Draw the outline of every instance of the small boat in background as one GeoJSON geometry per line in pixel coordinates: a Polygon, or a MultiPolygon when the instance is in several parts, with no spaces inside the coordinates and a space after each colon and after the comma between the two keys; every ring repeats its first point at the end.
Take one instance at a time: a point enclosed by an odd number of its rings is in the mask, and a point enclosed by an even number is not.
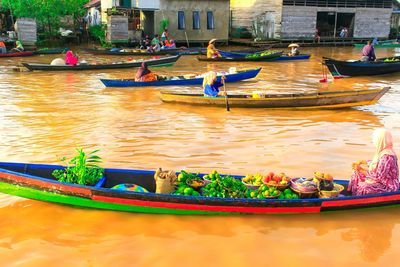
{"type": "MultiPolygon", "coordinates": [[[[196,58],[200,61],[215,62],[234,62],[239,61],[237,62],[248,61],[256,61],[260,62],[267,61],[272,61],[282,56],[282,52],[276,52],[264,56],[252,57],[245,56],[243,57],[221,57],[215,58],[199,57],[196,58]]],[[[254,54],[250,54],[248,55],[252,55],[254,54]]]]}
{"type": "Polygon", "coordinates": [[[159,52],[148,52],[147,50],[129,49],[122,49],[118,51],[114,51],[106,49],[99,49],[87,48],[81,49],[85,52],[99,55],[103,55],[132,56],[145,56],[168,55],[198,55],[202,53],[203,48],[197,47],[195,48],[173,48],[160,50],[159,52]]]}
{"type": "MultiPolygon", "coordinates": [[[[168,77],[163,77],[166,79],[156,81],[148,82],[135,82],[134,79],[124,80],[119,80],[101,79],[101,82],[107,87],[132,87],[155,86],[178,86],[197,85],[201,85],[203,81],[203,77],[185,78],[185,76],[170,76],[168,77]]],[[[228,73],[224,74],[225,76],[225,82],[229,83],[232,82],[236,82],[256,77],[261,70],[261,67],[256,69],[251,69],[238,71],[232,74],[228,73]]],[[[220,75],[216,78],[220,81],[222,76],[220,75]]]]}
{"type": "Polygon", "coordinates": [[[0,54],[0,57],[17,57],[34,56],[35,54],[36,53],[29,51],[26,51],[22,52],[14,52],[4,53],[0,54]]]}
{"type": "MultiPolygon", "coordinates": [[[[374,45],[374,48],[396,48],[400,47],[400,43],[399,43],[395,40],[390,40],[386,41],[379,41],[379,43],[374,45]]],[[[357,48],[361,49],[362,48],[367,44],[365,43],[358,43],[354,44],[354,47],[357,48]]]]}
{"type": "MultiPolygon", "coordinates": [[[[287,93],[265,94],[260,93],[250,94],[230,92],[228,96],[230,107],[249,108],[296,108],[319,109],[324,108],[329,109],[344,108],[365,105],[371,105],[376,103],[391,87],[383,87],[385,88],[361,90],[341,91],[315,92],[293,93],[287,93]]],[[[208,97],[199,93],[195,93],[175,91],[167,91],[161,91],[161,101],[168,103],[174,103],[194,105],[216,106],[225,107],[226,103],[225,97],[208,97]]]]}
{"type": "Polygon", "coordinates": [[[34,54],[40,55],[53,54],[60,54],[65,53],[70,49],[68,48],[44,48],[34,51],[34,54]]]}
{"type": "Polygon", "coordinates": [[[357,60],[358,61],[349,61],[337,60],[329,58],[323,58],[323,64],[325,64],[331,73],[335,77],[340,77],[363,76],[367,76],[387,74],[391,73],[400,72],[400,57],[390,57],[386,58],[381,58],[376,61],[370,61],[366,62],[357,60]]]}
{"type": "Polygon", "coordinates": [[[71,65],[56,65],[36,63],[22,63],[22,65],[32,71],[36,70],[49,71],[76,71],[89,70],[110,69],[114,69],[129,68],[140,67],[143,62],[146,62],[148,66],[153,66],[170,65],[175,63],[180,57],[180,55],[172,56],[159,58],[155,59],[145,60],[131,61],[119,63],[111,64],[82,64],[73,66],[71,65]]]}
{"type": "MultiPolygon", "coordinates": [[[[289,56],[285,54],[282,54],[282,55],[274,60],[272,61],[283,61],[302,60],[306,60],[310,58],[312,56],[309,54],[302,54],[294,56],[289,56]]],[[[235,52],[223,51],[219,50],[220,53],[222,57],[231,58],[243,58],[254,53],[239,52],[235,52]]]]}

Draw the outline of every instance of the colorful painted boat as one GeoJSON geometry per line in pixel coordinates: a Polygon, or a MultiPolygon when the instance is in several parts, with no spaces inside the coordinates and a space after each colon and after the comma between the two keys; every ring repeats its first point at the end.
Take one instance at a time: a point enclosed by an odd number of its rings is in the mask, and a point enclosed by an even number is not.
{"type": "Polygon", "coordinates": [[[272,61],[282,56],[282,52],[278,52],[276,53],[270,54],[265,56],[261,56],[256,58],[248,58],[244,57],[236,58],[226,57],[214,58],[198,57],[196,58],[200,61],[215,62],[235,62],[254,61],[259,62],[268,61],[272,61]]]}
{"type": "MultiPolygon", "coordinates": [[[[191,78],[187,79],[182,76],[178,76],[179,79],[171,79],[171,77],[167,77],[167,79],[163,80],[156,81],[150,82],[135,82],[133,79],[129,80],[119,80],[101,79],[101,82],[107,87],[133,87],[156,86],[180,86],[197,85],[201,85],[203,81],[203,77],[197,78],[191,78]]],[[[256,77],[261,70],[261,68],[256,68],[258,69],[254,69],[239,71],[236,73],[231,74],[227,73],[225,76],[225,82],[229,83],[232,82],[236,82],[256,77]]],[[[218,80],[219,82],[222,76],[218,76],[218,80]]]]}
{"type": "MultiPolygon", "coordinates": [[[[228,96],[230,107],[249,108],[308,108],[306,109],[314,108],[319,109],[323,108],[332,109],[375,104],[391,87],[383,87],[385,88],[363,90],[341,91],[315,92],[277,94],[261,95],[257,94],[255,98],[252,94],[235,94],[232,92],[228,96]]],[[[225,97],[206,97],[198,93],[191,93],[175,91],[161,91],[161,100],[167,103],[174,103],[196,105],[216,106],[225,107],[225,97]]]]}
{"type": "MultiPolygon", "coordinates": [[[[283,61],[302,60],[306,60],[310,58],[312,56],[309,54],[302,54],[294,56],[290,56],[283,54],[282,55],[274,60],[272,61],[283,61]]],[[[252,53],[240,52],[235,52],[223,51],[219,50],[220,53],[222,57],[229,58],[243,58],[252,53]]]]}
{"type": "Polygon", "coordinates": [[[176,48],[160,50],[161,51],[157,52],[150,53],[145,50],[139,51],[134,51],[134,49],[130,49],[118,51],[114,51],[103,49],[99,49],[87,48],[81,49],[85,52],[99,55],[103,55],[132,56],[145,56],[166,55],[198,55],[202,53],[203,48],[197,47],[195,48],[176,48]]]}
{"type": "Polygon", "coordinates": [[[400,61],[400,57],[391,57],[389,58],[382,58],[376,61],[365,62],[359,61],[345,61],[337,60],[329,58],[323,58],[323,62],[327,67],[333,76],[336,77],[364,76],[379,75],[398,72],[400,71],[400,61]],[[399,61],[385,62],[386,59],[398,59],[399,61]]]}
{"type": "Polygon", "coordinates": [[[0,53],[0,57],[22,57],[31,56],[35,55],[34,52],[29,51],[26,51],[22,52],[12,52],[1,54],[0,53]]]}
{"type": "Polygon", "coordinates": [[[21,64],[33,72],[33,70],[52,71],[74,71],[91,70],[114,69],[129,68],[140,67],[143,62],[146,62],[148,66],[170,65],[174,63],[179,59],[180,55],[172,56],[153,59],[147,60],[142,60],[129,62],[110,64],[82,64],[74,66],[68,65],[55,65],[36,63],[23,63],[21,64]]]}
{"type": "MultiPolygon", "coordinates": [[[[31,199],[70,205],[78,207],[131,212],[177,214],[202,214],[206,215],[229,214],[274,214],[297,213],[315,213],[331,211],[356,209],[396,205],[400,204],[400,191],[387,193],[362,196],[349,196],[341,195],[335,198],[317,198],[280,200],[276,199],[261,199],[225,198],[194,196],[184,196],[154,193],[156,186],[154,179],[154,171],[118,169],[105,169],[105,176],[100,182],[93,186],[85,186],[59,182],[53,178],[51,174],[53,170],[63,168],[57,165],[50,165],[0,162],[0,192],[31,199]],[[114,186],[129,183],[139,185],[150,192],[139,192],[111,189],[114,186]]],[[[342,180],[336,180],[335,182],[347,187],[348,181],[342,180]]]]}

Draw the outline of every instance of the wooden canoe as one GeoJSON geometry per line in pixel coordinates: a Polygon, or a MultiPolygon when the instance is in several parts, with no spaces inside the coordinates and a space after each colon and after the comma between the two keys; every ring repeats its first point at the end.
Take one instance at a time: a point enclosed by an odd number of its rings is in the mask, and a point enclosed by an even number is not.
{"type": "MultiPolygon", "coordinates": [[[[230,107],[249,108],[325,108],[329,109],[342,108],[365,105],[371,105],[377,102],[391,87],[383,87],[385,88],[363,90],[343,91],[316,92],[310,93],[310,92],[293,94],[289,93],[285,94],[271,94],[255,98],[250,94],[232,94],[228,95],[229,103],[230,107]]],[[[225,107],[225,97],[206,97],[198,93],[190,93],[171,91],[161,91],[161,100],[167,103],[174,103],[196,105],[218,106],[225,107]]]]}
{"type": "Polygon", "coordinates": [[[30,51],[25,51],[23,52],[12,52],[0,54],[0,57],[20,57],[31,56],[35,55],[35,53],[30,51]]]}
{"type": "MultiPolygon", "coordinates": [[[[282,54],[282,55],[274,60],[273,61],[273,62],[278,61],[285,61],[302,60],[306,60],[310,58],[312,56],[309,54],[302,54],[294,56],[289,56],[285,54],[282,54]]],[[[241,52],[235,52],[223,51],[219,50],[220,53],[222,57],[229,58],[242,58],[253,53],[241,52]]]]}
{"type": "Polygon", "coordinates": [[[254,61],[258,62],[269,61],[277,60],[276,59],[282,56],[282,52],[278,52],[266,56],[262,56],[255,58],[248,58],[244,57],[236,58],[227,57],[213,58],[202,57],[198,57],[196,58],[200,61],[215,62],[235,62],[254,61]]]}
{"type": "MultiPolygon", "coordinates": [[[[201,85],[203,81],[203,77],[197,78],[186,79],[182,76],[180,76],[179,79],[171,79],[171,77],[167,77],[167,79],[163,80],[156,81],[150,82],[136,82],[133,80],[119,80],[101,79],[101,82],[107,87],[133,87],[156,86],[180,86],[197,85],[201,85]]],[[[228,73],[224,76],[226,77],[225,82],[229,83],[232,82],[236,82],[256,77],[261,70],[261,67],[256,69],[251,69],[240,71],[236,73],[230,74],[228,73]]],[[[218,81],[221,81],[221,76],[218,76],[218,81]]]]}
{"type": "Polygon", "coordinates": [[[398,59],[399,61],[389,62],[384,62],[385,58],[378,59],[377,61],[366,62],[358,61],[345,61],[337,60],[329,58],[323,58],[323,62],[327,67],[331,73],[335,77],[341,77],[362,76],[366,76],[387,74],[391,73],[400,72],[400,62],[400,57],[390,57],[387,59],[398,59]]]}
{"type": "Polygon", "coordinates": [[[60,54],[65,53],[70,49],[68,48],[45,48],[41,49],[34,51],[35,54],[39,55],[56,54],[60,54]]]}
{"type": "MultiPolygon", "coordinates": [[[[379,43],[374,45],[374,48],[396,48],[400,47],[400,43],[392,42],[381,42],[379,43]]],[[[358,48],[362,48],[367,44],[365,43],[357,43],[353,45],[355,46],[353,47],[358,48]]]]}
{"type": "Polygon", "coordinates": [[[157,59],[143,60],[129,62],[110,64],[96,64],[98,65],[90,64],[82,64],[74,66],[68,65],[55,65],[36,63],[23,63],[21,64],[33,72],[33,70],[52,71],[75,71],[90,70],[111,69],[132,68],[141,66],[142,62],[146,62],[148,66],[163,65],[167,65],[175,63],[179,59],[180,55],[176,55],[178,56],[173,56],[158,58],[157,59]]]}
{"type": "MultiPolygon", "coordinates": [[[[12,195],[38,200],[87,208],[132,212],[149,213],[182,214],[202,214],[206,215],[227,214],[274,214],[297,213],[317,213],[321,212],[375,207],[390,206],[400,204],[400,191],[362,196],[349,196],[341,195],[336,198],[285,199],[287,200],[271,199],[221,198],[216,197],[186,196],[154,193],[156,186],[154,179],[154,171],[119,169],[105,169],[105,176],[95,186],[85,186],[59,182],[51,176],[52,170],[64,168],[62,166],[54,165],[15,163],[0,162],[0,192],[12,195]],[[148,190],[146,193],[111,189],[115,185],[128,183],[141,186],[148,190]]],[[[347,187],[348,181],[342,180],[334,181],[347,187]]],[[[234,178],[241,178],[239,175],[234,178]]]]}
{"type": "Polygon", "coordinates": [[[196,55],[201,54],[201,53],[203,49],[199,47],[195,47],[197,48],[176,48],[160,50],[159,52],[154,52],[150,53],[145,50],[139,51],[129,51],[133,49],[127,49],[128,51],[112,51],[104,49],[97,49],[87,48],[81,49],[85,52],[100,55],[107,55],[128,56],[145,56],[166,55],[196,55]]]}

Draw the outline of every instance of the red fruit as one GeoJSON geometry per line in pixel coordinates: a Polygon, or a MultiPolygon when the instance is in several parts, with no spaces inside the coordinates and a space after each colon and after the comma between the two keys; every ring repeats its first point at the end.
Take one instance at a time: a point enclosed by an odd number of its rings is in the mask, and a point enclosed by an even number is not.
{"type": "Polygon", "coordinates": [[[267,184],[270,180],[268,176],[267,176],[263,178],[262,182],[265,184],[267,184]]]}
{"type": "Polygon", "coordinates": [[[274,175],[274,173],[273,172],[269,172],[268,175],[269,176],[272,178],[274,175]]]}

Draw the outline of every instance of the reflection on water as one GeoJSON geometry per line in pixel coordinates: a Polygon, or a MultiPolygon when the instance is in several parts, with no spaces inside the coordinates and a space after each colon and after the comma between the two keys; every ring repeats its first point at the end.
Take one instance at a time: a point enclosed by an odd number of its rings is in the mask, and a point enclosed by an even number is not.
{"type": "MultiPolygon", "coordinates": [[[[309,61],[269,63],[241,63],[211,64],[197,61],[194,56],[183,57],[172,68],[162,67],[152,68],[155,72],[166,75],[176,75],[184,73],[200,73],[210,70],[226,70],[230,67],[245,68],[262,66],[262,71],[257,78],[246,82],[227,85],[227,90],[266,91],[345,90],[351,88],[391,86],[391,90],[374,106],[337,110],[289,110],[233,109],[227,113],[224,108],[182,106],[162,103],[159,98],[159,88],[104,88],[99,78],[132,78],[136,70],[114,70],[86,72],[12,72],[12,67],[23,61],[36,62],[50,62],[51,56],[0,60],[0,79],[0,134],[2,149],[0,160],[39,163],[57,163],[60,156],[72,156],[75,146],[100,149],[105,166],[146,169],[159,167],[207,172],[215,168],[225,173],[244,174],[251,172],[283,171],[292,176],[309,176],[316,170],[327,172],[340,179],[350,176],[350,163],[359,159],[368,159],[374,151],[371,142],[372,129],[385,126],[393,131],[395,140],[400,140],[399,74],[374,77],[361,77],[337,80],[327,84],[318,83],[322,75],[321,56],[356,59],[360,51],[350,48],[316,48],[301,51],[313,53],[309,61]]],[[[173,264],[227,266],[283,263],[292,267],[311,261],[319,265],[329,262],[336,266],[352,263],[368,263],[391,264],[399,248],[395,240],[400,238],[398,208],[377,210],[331,213],[319,215],[209,217],[148,215],[78,209],[1,195],[0,200],[0,262],[36,266],[60,261],[67,265],[90,266],[117,265],[154,265],[165,266],[173,264]]],[[[80,57],[90,61],[122,60],[117,57],[96,57],[81,53],[80,57]]],[[[393,50],[377,50],[380,58],[391,54],[393,50]]]]}

